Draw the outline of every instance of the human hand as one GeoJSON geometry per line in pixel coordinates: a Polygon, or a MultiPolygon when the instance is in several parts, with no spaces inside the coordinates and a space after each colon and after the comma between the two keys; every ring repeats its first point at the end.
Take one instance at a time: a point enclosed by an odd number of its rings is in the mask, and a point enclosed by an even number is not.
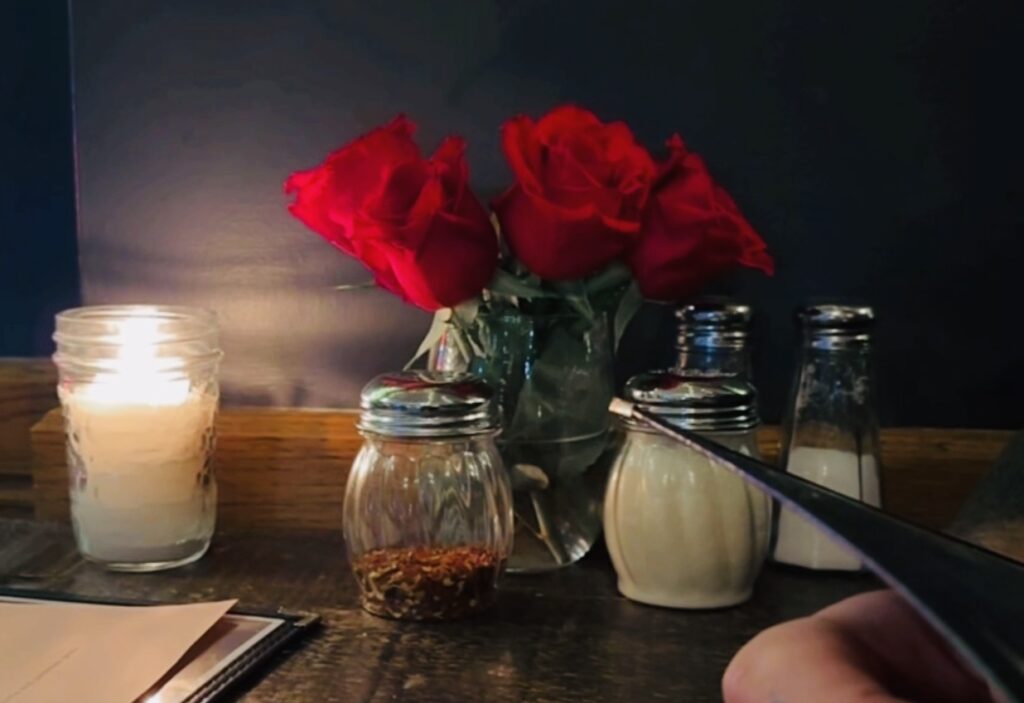
{"type": "Polygon", "coordinates": [[[727,703],[987,703],[995,702],[985,682],[962,663],[936,632],[894,592],[886,590],[861,594],[837,603],[809,617],[777,625],[762,632],[743,647],[728,666],[723,679],[723,697],[727,703]]]}

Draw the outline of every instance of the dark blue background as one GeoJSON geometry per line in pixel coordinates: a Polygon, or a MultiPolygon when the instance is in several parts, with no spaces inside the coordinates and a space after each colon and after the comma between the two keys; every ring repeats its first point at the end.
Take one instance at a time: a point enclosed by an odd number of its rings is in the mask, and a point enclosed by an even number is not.
{"type": "Polygon", "coordinates": [[[54,313],[77,303],[79,294],[75,217],[67,4],[52,0],[13,0],[0,8],[0,356],[35,355],[50,352],[54,313]]]}
{"type": "MultiPolygon", "coordinates": [[[[488,198],[508,181],[497,138],[499,122],[519,110],[537,114],[562,101],[579,101],[608,119],[624,119],[652,149],[677,130],[701,153],[768,242],[779,264],[774,280],[744,273],[721,285],[758,308],[755,371],[769,419],[780,413],[794,363],[793,307],[814,296],[861,299],[877,306],[882,419],[897,424],[1019,426],[1022,420],[1021,265],[1024,261],[1019,83],[1021,2],[906,1],[826,4],[807,0],[739,0],[729,3],[596,0],[445,0],[417,2],[182,0],[178,2],[83,0],[73,5],[82,288],[86,302],[178,302],[213,306],[223,319],[227,396],[244,402],[348,406],[367,377],[402,364],[427,325],[424,316],[379,292],[337,294],[331,284],[365,279],[358,265],[339,256],[286,215],[280,185],[289,171],[315,164],[330,149],[404,110],[419,122],[426,150],[451,131],[467,136],[474,184],[488,198]]],[[[25,284],[14,300],[23,347],[4,342],[1,352],[44,351],[51,307],[74,289],[67,118],[60,87],[66,79],[58,4],[22,11],[24,29],[5,24],[33,94],[19,109],[5,99],[2,138],[18,155],[4,162],[3,265],[25,284]],[[38,206],[9,211],[9,198],[38,206]]],[[[672,337],[665,310],[650,306],[629,333],[624,372],[665,360],[672,337]]]]}

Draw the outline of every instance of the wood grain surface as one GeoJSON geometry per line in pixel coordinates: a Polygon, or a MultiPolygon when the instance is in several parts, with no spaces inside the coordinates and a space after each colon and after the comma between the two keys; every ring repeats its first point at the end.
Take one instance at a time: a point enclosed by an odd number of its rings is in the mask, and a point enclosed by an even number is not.
{"type": "MultiPolygon", "coordinates": [[[[361,441],[355,428],[356,414],[350,411],[228,408],[220,412],[215,464],[220,498],[218,521],[225,526],[312,528],[338,526],[345,480],[361,441]]],[[[1013,434],[1005,431],[951,429],[894,428],[882,431],[883,471],[883,500],[888,511],[934,528],[946,525],[1013,434]]],[[[35,481],[34,507],[38,516],[44,519],[67,519],[67,487],[63,430],[59,410],[47,414],[32,430],[33,469],[35,481]]],[[[762,452],[770,462],[778,459],[778,429],[766,426],[759,435],[762,452]]]]}
{"type": "MultiPolygon", "coordinates": [[[[220,492],[219,522],[225,526],[318,528],[338,525],[343,489],[351,463],[362,441],[355,429],[354,411],[302,409],[224,408],[218,420],[219,437],[215,462],[220,492]]],[[[67,519],[67,481],[63,429],[55,392],[56,372],[49,359],[0,359],[0,515],[36,515],[44,519],[67,519]]],[[[1007,431],[962,429],[892,428],[882,431],[884,500],[887,510],[931,527],[948,525],[970,492],[1013,434],[1007,431]]],[[[778,459],[778,429],[766,426],[759,435],[762,452],[769,461],[778,459]]]]}
{"type": "Polygon", "coordinates": [[[720,675],[737,649],[757,632],[781,621],[806,615],[853,593],[878,587],[870,576],[812,573],[769,565],[759,580],[752,600],[738,607],[711,611],[681,611],[633,604],[617,594],[614,573],[605,553],[599,548],[572,567],[544,575],[504,577],[496,609],[477,618],[453,623],[425,624],[399,623],[370,616],[358,608],[355,584],[345,560],[343,543],[337,531],[219,530],[210,553],[194,565],[159,574],[114,574],[80,561],[49,578],[18,582],[1,576],[11,568],[4,560],[2,544],[48,541],[54,554],[74,550],[65,525],[0,520],[0,583],[108,598],[184,602],[239,598],[241,607],[319,612],[323,619],[323,629],[236,694],[241,703],[382,703],[399,700],[411,703],[525,702],[566,703],[605,701],[679,701],[705,703],[720,701],[720,675]]]}
{"type": "Polygon", "coordinates": [[[0,511],[6,514],[31,512],[32,498],[32,479],[29,435],[30,429],[44,413],[57,405],[56,388],[56,370],[50,359],[25,359],[5,358],[0,360],[0,511]]]}
{"type": "MultiPolygon", "coordinates": [[[[19,477],[18,489],[0,483],[0,498],[21,512],[35,512],[36,520],[0,519],[0,585],[70,592],[85,596],[184,603],[237,597],[243,607],[312,611],[322,615],[324,627],[234,694],[241,703],[382,703],[386,701],[469,701],[574,703],[578,701],[718,701],[721,672],[737,649],[757,632],[781,621],[806,615],[846,596],[878,586],[871,576],[814,573],[768,564],[749,603],[716,611],[676,611],[637,605],[617,595],[614,573],[602,545],[571,568],[543,575],[505,577],[497,608],[484,616],[464,622],[429,625],[405,624],[376,618],[359,610],[356,589],[345,559],[339,527],[343,486],[360,441],[353,412],[333,411],[227,408],[219,416],[216,462],[220,494],[218,529],[211,551],[196,564],[161,574],[113,574],[80,560],[67,527],[67,481],[60,411],[49,412],[24,435],[38,413],[54,405],[52,372],[45,364],[4,376],[0,366],[0,441],[8,477],[19,477]]],[[[882,436],[886,504],[893,512],[933,526],[946,525],[1012,433],[985,430],[889,429],[882,436]]],[[[764,427],[759,437],[763,453],[772,461],[778,453],[778,430],[764,427]]]]}
{"type": "MultiPolygon", "coordinates": [[[[350,412],[282,409],[236,408],[222,410],[218,418],[215,463],[219,497],[218,522],[224,526],[279,527],[328,527],[340,524],[342,496],[349,469],[362,441],[355,429],[356,414],[350,412]]],[[[36,516],[42,519],[68,519],[66,456],[61,412],[57,409],[47,414],[32,430],[32,463],[34,476],[36,516]]]]}

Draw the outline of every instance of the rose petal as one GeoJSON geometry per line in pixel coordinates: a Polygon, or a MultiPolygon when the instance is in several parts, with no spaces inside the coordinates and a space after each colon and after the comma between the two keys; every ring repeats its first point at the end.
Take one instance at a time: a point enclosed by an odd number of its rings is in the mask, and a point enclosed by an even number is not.
{"type": "Polygon", "coordinates": [[[555,108],[536,123],[522,116],[503,124],[503,148],[517,182],[492,204],[512,250],[527,268],[544,279],[567,279],[590,275],[623,254],[636,238],[650,189],[657,174],[655,163],[623,123],[603,124],[592,112],[570,105],[555,108]]]}
{"type": "Polygon", "coordinates": [[[542,278],[553,280],[563,280],[583,277],[602,267],[622,254],[637,238],[640,228],[639,222],[624,222],[603,218],[595,211],[571,218],[568,211],[529,193],[519,186],[515,186],[494,202],[494,206],[513,253],[528,269],[542,278]]]}
{"type": "Polygon", "coordinates": [[[424,159],[412,138],[416,126],[401,116],[332,153],[321,166],[292,175],[285,183],[286,192],[296,196],[289,209],[301,221],[343,251],[359,259],[372,272],[378,285],[425,309],[432,310],[459,303],[478,294],[491,277],[497,265],[498,249],[495,234],[485,211],[469,189],[463,141],[454,137],[444,141],[432,159],[424,159]]]}
{"type": "Polygon", "coordinates": [[[629,255],[629,264],[644,296],[659,300],[683,300],[693,295],[713,279],[741,265],[759,269],[770,275],[775,269],[764,242],[740,212],[731,196],[713,181],[700,156],[687,150],[677,135],[669,142],[670,156],[662,166],[644,221],[642,238],[629,255]]]}
{"type": "Polygon", "coordinates": [[[540,145],[530,138],[535,126],[530,118],[523,116],[519,116],[503,124],[501,130],[502,148],[511,169],[516,179],[527,188],[537,193],[542,192],[542,186],[538,177],[542,166],[542,159],[540,145]]]}

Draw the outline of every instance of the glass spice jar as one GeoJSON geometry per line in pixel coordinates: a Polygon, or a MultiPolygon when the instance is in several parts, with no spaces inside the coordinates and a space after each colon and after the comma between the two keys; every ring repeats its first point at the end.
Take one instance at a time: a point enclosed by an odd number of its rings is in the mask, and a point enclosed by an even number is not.
{"type": "MultiPolygon", "coordinates": [[[[767,555],[770,532],[770,498],[730,470],[711,461],[706,456],[640,424],[626,420],[624,438],[608,484],[604,507],[605,538],[622,594],[633,600],[657,606],[680,608],[719,608],[747,601],[767,555]]],[[[733,450],[758,458],[756,392],[751,385],[734,377],[688,376],[673,370],[635,375],[626,385],[623,397],[685,429],[693,430],[733,450]]]]}
{"type": "Polygon", "coordinates": [[[344,533],[350,562],[360,589],[362,608],[375,615],[406,620],[450,620],[472,615],[492,605],[512,547],[512,511],[510,482],[494,442],[501,422],[492,389],[473,375],[449,372],[413,371],[380,375],[362,390],[359,429],[364,439],[347,484],[344,505],[344,533]]]}

